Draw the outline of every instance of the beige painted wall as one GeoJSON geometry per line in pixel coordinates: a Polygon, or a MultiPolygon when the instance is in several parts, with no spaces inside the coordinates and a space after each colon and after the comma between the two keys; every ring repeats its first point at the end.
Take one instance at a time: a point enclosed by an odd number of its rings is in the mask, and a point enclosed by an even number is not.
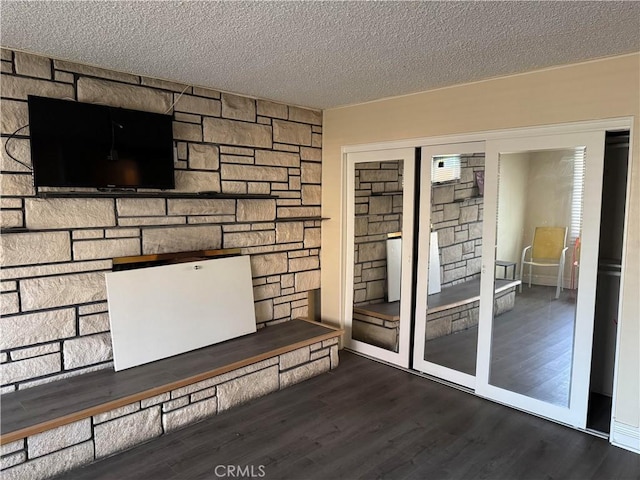
{"type": "MultiPolygon", "coordinates": [[[[526,246],[532,244],[535,228],[539,226],[564,226],[568,228],[566,245],[569,249],[566,254],[564,281],[565,288],[570,286],[573,245],[570,228],[573,187],[573,150],[554,150],[548,151],[501,154],[498,208],[497,246],[496,259],[515,261],[518,265],[518,274],[522,250],[526,246]]],[[[556,285],[557,279],[557,270],[549,268],[533,267],[533,284],[556,285]]]]}
{"type": "Polygon", "coordinates": [[[525,226],[525,242],[531,242],[533,238],[533,232],[536,226],[570,226],[573,183],[573,164],[566,159],[573,160],[573,152],[560,150],[549,152],[532,152],[529,173],[527,199],[527,208],[525,226]]]}
{"type": "MultiPolygon", "coordinates": [[[[539,226],[560,227],[568,227],[566,245],[569,249],[566,254],[565,265],[564,283],[567,288],[570,284],[572,251],[573,246],[570,229],[573,186],[573,150],[554,150],[552,151],[532,152],[530,155],[529,174],[527,182],[525,220],[524,227],[523,246],[532,244],[535,228],[539,226]]],[[[533,283],[544,285],[557,285],[557,270],[552,268],[533,267],[533,283]]]]}
{"type": "Polygon", "coordinates": [[[341,262],[342,208],[342,170],[341,147],[346,145],[434,136],[628,116],[633,116],[636,124],[632,139],[631,194],[626,249],[625,273],[621,319],[620,363],[616,409],[616,420],[629,425],[640,426],[640,296],[638,292],[640,284],[640,136],[637,124],[640,118],[640,53],[496,79],[358,105],[327,110],[324,114],[322,215],[331,219],[322,224],[322,314],[328,322],[341,323],[340,300],[342,296],[341,262]]]}
{"type": "MultiPolygon", "coordinates": [[[[500,174],[498,208],[497,243],[496,259],[516,262],[518,270],[522,252],[525,230],[525,223],[526,203],[528,188],[529,164],[529,153],[513,153],[500,155],[500,174]]],[[[502,269],[498,269],[500,275],[502,269]]],[[[515,273],[519,276],[519,270],[515,273]]]]}

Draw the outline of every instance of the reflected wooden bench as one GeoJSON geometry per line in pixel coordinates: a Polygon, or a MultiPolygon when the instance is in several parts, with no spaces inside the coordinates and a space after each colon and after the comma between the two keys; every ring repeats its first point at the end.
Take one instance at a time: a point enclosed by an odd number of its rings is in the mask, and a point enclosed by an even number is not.
{"type": "MultiPolygon", "coordinates": [[[[480,295],[480,278],[445,288],[439,293],[428,296],[427,324],[427,340],[450,334],[477,325],[480,295]]],[[[352,336],[354,339],[390,350],[397,351],[400,315],[400,301],[374,304],[353,308],[352,336]]],[[[497,279],[495,285],[494,313],[499,315],[512,309],[515,303],[515,288],[520,284],[520,280],[497,279]]]]}

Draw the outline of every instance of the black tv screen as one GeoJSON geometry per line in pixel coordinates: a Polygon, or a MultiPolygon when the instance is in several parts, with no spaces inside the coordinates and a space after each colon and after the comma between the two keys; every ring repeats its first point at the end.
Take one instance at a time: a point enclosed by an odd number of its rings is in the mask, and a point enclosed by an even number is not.
{"type": "Polygon", "coordinates": [[[62,187],[127,188],[146,188],[169,189],[175,188],[173,157],[172,116],[43,97],[28,96],[28,103],[31,152],[35,186],[62,187]]]}

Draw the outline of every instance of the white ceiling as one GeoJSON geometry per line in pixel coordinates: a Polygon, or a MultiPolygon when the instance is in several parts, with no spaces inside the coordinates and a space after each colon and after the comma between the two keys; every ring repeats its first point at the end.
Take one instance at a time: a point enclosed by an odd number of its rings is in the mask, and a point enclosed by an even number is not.
{"type": "Polygon", "coordinates": [[[127,1],[1,1],[1,44],[5,46],[108,68],[316,108],[328,108],[618,54],[640,51],[640,2],[331,2],[309,1],[286,2],[246,1],[222,2],[190,1],[143,2],[127,1]]]}

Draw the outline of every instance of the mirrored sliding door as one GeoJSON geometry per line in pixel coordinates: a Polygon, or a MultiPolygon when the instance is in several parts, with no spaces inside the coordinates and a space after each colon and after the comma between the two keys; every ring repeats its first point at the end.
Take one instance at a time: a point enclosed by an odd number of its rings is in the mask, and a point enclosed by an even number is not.
{"type": "Polygon", "coordinates": [[[484,142],[467,143],[422,147],[420,166],[420,202],[417,279],[413,368],[473,389],[475,383],[483,242],[482,238],[484,207],[483,187],[485,166],[484,142]]]}
{"type": "Polygon", "coordinates": [[[345,237],[346,267],[345,277],[347,285],[345,303],[346,346],[354,350],[408,368],[410,332],[412,265],[414,181],[415,149],[409,148],[347,154],[346,165],[346,233],[345,237]]]}
{"type": "Polygon", "coordinates": [[[477,392],[491,398],[560,421],[584,428],[586,418],[597,265],[604,136],[600,131],[588,134],[571,134],[487,142],[487,198],[484,237],[485,243],[494,247],[486,251],[484,264],[494,266],[482,282],[482,299],[487,299],[481,309],[480,350],[477,392]]]}

